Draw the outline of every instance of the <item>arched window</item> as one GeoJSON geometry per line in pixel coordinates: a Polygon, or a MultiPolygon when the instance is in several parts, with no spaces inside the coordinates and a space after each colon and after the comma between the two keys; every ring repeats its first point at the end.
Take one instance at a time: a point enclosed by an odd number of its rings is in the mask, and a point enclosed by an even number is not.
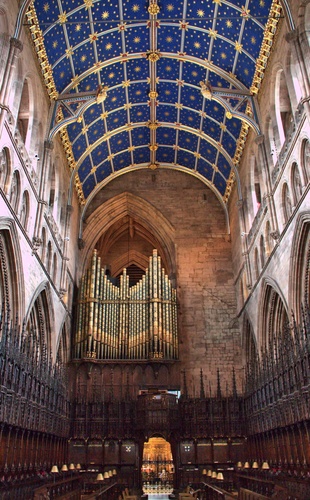
{"type": "Polygon", "coordinates": [[[304,183],[307,184],[310,178],[310,141],[307,139],[305,139],[302,144],[301,151],[301,165],[304,178],[304,183]]]}
{"type": "Polygon", "coordinates": [[[27,231],[27,229],[29,217],[30,208],[29,195],[28,191],[24,191],[22,198],[20,214],[19,218],[21,223],[26,231],[27,231]]]}
{"type": "Polygon", "coordinates": [[[47,261],[46,265],[47,271],[50,275],[51,274],[52,258],[52,245],[50,241],[48,242],[47,251],[47,261]]]}
{"type": "Polygon", "coordinates": [[[50,352],[50,346],[51,328],[49,312],[49,307],[46,292],[44,289],[35,301],[28,316],[28,320],[26,326],[26,330],[29,336],[29,341],[32,345],[32,349],[36,351],[37,359],[40,360],[42,356],[50,352]]]}
{"type": "Polygon", "coordinates": [[[254,253],[254,264],[255,280],[258,280],[260,272],[259,259],[259,253],[257,248],[256,246],[254,253]]]}
{"type": "Polygon", "coordinates": [[[292,203],[288,185],[286,184],[288,183],[284,183],[283,187],[282,196],[283,201],[284,219],[285,223],[287,223],[292,214],[292,203]]]}
{"type": "Polygon", "coordinates": [[[257,348],[256,342],[252,326],[248,319],[246,319],[245,322],[243,332],[244,330],[243,341],[243,350],[244,352],[246,365],[254,366],[252,365],[256,363],[258,357],[257,348]]]}
{"type": "Polygon", "coordinates": [[[15,170],[12,177],[10,191],[10,197],[9,197],[11,205],[13,209],[17,214],[18,210],[20,194],[20,177],[19,172],[15,170]]]}
{"type": "Polygon", "coordinates": [[[260,258],[261,268],[263,268],[265,264],[265,244],[263,235],[261,235],[260,240],[260,258]]]}
{"type": "Polygon", "coordinates": [[[28,83],[25,79],[24,83],[20,102],[17,121],[17,126],[22,139],[25,144],[26,142],[28,129],[30,112],[30,107],[29,92],[28,83]]]}
{"type": "Polygon", "coordinates": [[[58,268],[57,261],[57,257],[56,253],[54,253],[53,258],[53,281],[56,286],[57,278],[57,274],[58,268]]]}
{"type": "Polygon", "coordinates": [[[291,180],[293,195],[293,201],[295,207],[302,195],[302,184],[299,169],[297,163],[294,163],[292,167],[292,178],[291,176],[292,182],[291,180]]]}
{"type": "Polygon", "coordinates": [[[14,243],[12,239],[10,231],[7,229],[2,229],[0,232],[0,312],[3,306],[4,308],[4,313],[11,317],[15,317],[19,310],[19,297],[18,284],[21,279],[17,272],[18,267],[15,258],[14,243]]]}
{"type": "Polygon", "coordinates": [[[47,249],[46,244],[46,239],[47,241],[46,234],[46,230],[44,226],[42,229],[42,236],[41,240],[42,240],[41,259],[42,263],[44,263],[45,262],[46,250],[47,249]]]}
{"type": "Polygon", "coordinates": [[[5,148],[1,151],[0,156],[0,186],[3,190],[6,195],[8,191],[9,180],[11,172],[10,155],[8,148],[5,148]]]}
{"type": "Polygon", "coordinates": [[[279,136],[280,142],[280,146],[282,146],[286,139],[288,131],[293,120],[293,116],[291,106],[291,102],[286,81],[285,75],[283,70],[281,70],[277,73],[276,82],[276,114],[279,136]]]}
{"type": "Polygon", "coordinates": [[[288,323],[288,317],[285,305],[282,300],[280,296],[272,286],[268,285],[265,290],[263,301],[262,316],[262,348],[268,348],[269,341],[277,335],[282,334],[284,328],[288,323]]]}
{"type": "Polygon", "coordinates": [[[266,224],[265,231],[265,251],[266,257],[270,257],[269,256],[273,248],[274,242],[273,238],[271,236],[271,230],[270,221],[268,220],[266,224]]]}
{"type": "Polygon", "coordinates": [[[254,214],[256,214],[262,202],[261,186],[262,182],[262,178],[260,170],[258,167],[257,161],[255,159],[254,164],[254,187],[255,199],[254,214]]]}
{"type": "Polygon", "coordinates": [[[54,163],[51,168],[49,180],[49,186],[50,188],[48,204],[52,212],[53,210],[55,199],[55,170],[54,163]]]}

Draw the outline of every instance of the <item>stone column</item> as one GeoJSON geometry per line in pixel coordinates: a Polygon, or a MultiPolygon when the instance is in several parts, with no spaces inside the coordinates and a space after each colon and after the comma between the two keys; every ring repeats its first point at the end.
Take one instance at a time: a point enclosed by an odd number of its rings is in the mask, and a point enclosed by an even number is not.
{"type": "Polygon", "coordinates": [[[0,94],[0,109],[1,113],[0,118],[0,135],[1,137],[4,121],[6,114],[9,110],[7,101],[8,99],[9,90],[11,89],[11,83],[15,72],[17,60],[19,56],[23,49],[23,43],[18,39],[14,37],[10,39],[10,46],[4,72],[3,81],[0,94]]]}
{"type": "Polygon", "coordinates": [[[241,232],[241,236],[242,254],[244,258],[245,267],[246,273],[246,283],[249,290],[252,288],[252,283],[251,268],[249,258],[249,254],[247,242],[247,237],[245,221],[244,208],[244,202],[241,198],[237,203],[238,208],[239,212],[239,220],[241,232]]]}
{"type": "Polygon", "coordinates": [[[265,172],[266,186],[267,188],[266,197],[268,209],[270,216],[271,231],[270,234],[274,239],[278,239],[279,234],[278,225],[277,214],[275,206],[274,199],[272,192],[272,188],[271,177],[268,163],[267,158],[265,139],[264,135],[260,135],[254,140],[258,145],[260,159],[262,163],[265,172]]]}
{"type": "Polygon", "coordinates": [[[45,199],[46,193],[46,187],[48,184],[47,179],[48,173],[50,170],[51,157],[51,153],[53,149],[53,143],[50,141],[45,141],[44,146],[43,158],[42,163],[42,169],[40,177],[39,194],[39,198],[38,202],[36,218],[34,230],[33,241],[34,251],[38,251],[37,250],[41,243],[41,235],[42,221],[44,213],[44,210],[47,204],[45,199]]]}

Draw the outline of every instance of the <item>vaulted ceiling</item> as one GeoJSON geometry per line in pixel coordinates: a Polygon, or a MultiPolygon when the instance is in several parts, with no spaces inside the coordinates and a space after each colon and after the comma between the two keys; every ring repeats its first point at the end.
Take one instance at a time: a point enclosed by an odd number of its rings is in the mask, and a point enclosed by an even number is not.
{"type": "Polygon", "coordinates": [[[256,97],[264,73],[281,9],[278,1],[273,0],[148,0],[116,0],[112,2],[100,0],[35,0],[26,16],[52,105],[49,133],[50,140],[60,132],[81,204],[90,201],[95,193],[116,177],[129,171],[163,168],[180,170],[195,176],[211,187],[223,203],[227,203],[233,183],[238,176],[238,166],[249,127],[260,133],[256,97]]]}

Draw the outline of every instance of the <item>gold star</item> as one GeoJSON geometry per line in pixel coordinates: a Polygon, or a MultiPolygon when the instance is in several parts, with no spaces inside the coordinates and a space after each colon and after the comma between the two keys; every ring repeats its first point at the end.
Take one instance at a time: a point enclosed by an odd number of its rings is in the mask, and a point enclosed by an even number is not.
{"type": "Polygon", "coordinates": [[[249,17],[250,10],[245,8],[245,6],[243,6],[241,10],[241,14],[240,15],[245,18],[248,19],[249,17]]]}
{"type": "Polygon", "coordinates": [[[240,53],[242,52],[242,47],[243,47],[241,43],[240,45],[240,43],[236,41],[235,44],[235,50],[240,53]]]}
{"type": "Polygon", "coordinates": [[[195,42],[194,44],[195,48],[200,48],[201,46],[201,44],[199,42],[195,42]]]}
{"type": "Polygon", "coordinates": [[[75,28],[75,31],[79,32],[81,29],[81,25],[79,24],[77,24],[75,28]]]}
{"type": "Polygon", "coordinates": [[[83,127],[82,130],[82,134],[86,134],[89,128],[89,126],[87,125],[83,127]]]}
{"type": "Polygon", "coordinates": [[[91,170],[90,173],[93,174],[96,172],[97,168],[95,165],[91,170]]]}
{"type": "Polygon", "coordinates": [[[132,146],[128,147],[128,152],[131,152],[135,150],[135,146],[132,146]]]}
{"type": "Polygon", "coordinates": [[[222,5],[221,0],[213,0],[213,3],[218,4],[221,6],[222,5]]]}
{"type": "Polygon", "coordinates": [[[132,8],[133,12],[138,12],[140,8],[139,5],[135,4],[134,4],[132,8]]]}
{"type": "Polygon", "coordinates": [[[115,154],[113,153],[106,158],[110,161],[114,158],[115,154]]]}
{"type": "Polygon", "coordinates": [[[127,103],[123,106],[125,110],[133,108],[132,107],[132,103],[127,103]]]}
{"type": "Polygon", "coordinates": [[[53,48],[56,48],[58,46],[58,42],[56,39],[53,43],[53,48]]]}
{"type": "Polygon", "coordinates": [[[227,56],[223,51],[221,54],[221,58],[224,59],[228,58],[227,57],[227,56]]]}
{"type": "Polygon", "coordinates": [[[72,80],[71,80],[73,84],[73,88],[76,88],[80,82],[79,81],[79,76],[76,75],[73,79],[72,77],[72,80]]]}
{"type": "Polygon", "coordinates": [[[84,0],[85,7],[86,9],[89,8],[93,7],[93,0],[84,0]]]}
{"type": "Polygon", "coordinates": [[[217,38],[217,34],[218,32],[216,30],[210,29],[208,31],[208,36],[215,39],[217,38]]]}
{"type": "Polygon", "coordinates": [[[49,5],[50,4],[46,3],[44,5],[44,10],[46,13],[49,9],[49,5]]]}
{"type": "Polygon", "coordinates": [[[167,43],[171,43],[173,40],[174,39],[170,36],[167,36],[166,39],[167,43]]]}
{"type": "Polygon", "coordinates": [[[64,12],[58,16],[59,23],[62,24],[63,24],[67,22],[67,16],[66,12],[64,12]]]}
{"type": "Polygon", "coordinates": [[[194,156],[199,159],[201,158],[201,154],[197,152],[194,152],[194,156]]]}
{"type": "Polygon", "coordinates": [[[107,11],[105,11],[103,12],[101,17],[103,18],[101,19],[107,19],[109,16],[109,12],[107,11]]]}
{"type": "Polygon", "coordinates": [[[182,109],[183,107],[184,106],[180,103],[175,103],[175,107],[178,109],[182,109]]]}
{"type": "Polygon", "coordinates": [[[96,32],[92,33],[89,35],[89,37],[91,42],[95,42],[98,38],[98,33],[96,32]]]}
{"type": "Polygon", "coordinates": [[[174,10],[174,6],[172,4],[168,4],[167,6],[167,10],[170,12],[172,12],[174,10]]]}
{"type": "Polygon", "coordinates": [[[134,39],[134,43],[136,43],[136,44],[140,42],[141,40],[142,39],[138,36],[137,35],[134,39]]]}
{"type": "Polygon", "coordinates": [[[220,127],[225,133],[226,129],[227,129],[225,124],[223,122],[222,124],[221,122],[220,127]]]}
{"type": "Polygon", "coordinates": [[[260,6],[263,7],[265,6],[265,1],[264,0],[260,0],[260,6]]]}
{"type": "Polygon", "coordinates": [[[82,61],[80,62],[85,62],[85,61],[87,58],[88,57],[84,54],[83,54],[80,59],[82,61]]]}
{"type": "Polygon", "coordinates": [[[106,111],[100,115],[101,119],[103,120],[107,118],[108,116],[108,112],[106,111]]]}
{"type": "Polygon", "coordinates": [[[107,50],[111,50],[112,46],[112,42],[111,44],[110,42],[106,44],[105,49],[107,50]]]}
{"type": "Polygon", "coordinates": [[[66,57],[69,58],[73,53],[73,49],[71,45],[65,52],[66,52],[66,57]]]}
{"type": "Polygon", "coordinates": [[[204,17],[205,13],[202,9],[198,9],[197,14],[199,17],[204,17]]]}
{"type": "Polygon", "coordinates": [[[129,87],[130,83],[130,80],[125,80],[127,81],[123,81],[122,84],[123,88],[129,87]]]}
{"type": "Polygon", "coordinates": [[[226,22],[226,26],[229,28],[230,28],[234,25],[233,24],[231,20],[227,20],[226,22]]]}
{"type": "Polygon", "coordinates": [[[253,35],[251,38],[251,43],[254,44],[256,43],[256,39],[253,35]]]}

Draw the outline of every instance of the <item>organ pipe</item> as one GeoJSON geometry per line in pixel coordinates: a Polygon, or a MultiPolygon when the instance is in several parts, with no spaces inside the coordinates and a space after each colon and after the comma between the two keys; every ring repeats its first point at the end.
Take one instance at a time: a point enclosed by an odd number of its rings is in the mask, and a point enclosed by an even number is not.
{"type": "Polygon", "coordinates": [[[120,285],[116,286],[110,281],[105,273],[105,268],[101,266],[101,261],[95,249],[92,257],[90,267],[81,279],[79,291],[77,317],[77,326],[74,338],[73,354],[75,359],[89,358],[107,360],[122,360],[133,359],[146,360],[153,359],[174,360],[178,358],[177,307],[176,292],[164,270],[161,266],[161,259],[155,249],[149,260],[149,266],[142,278],[136,285],[129,287],[129,277],[125,268],[120,278],[120,285]]]}

